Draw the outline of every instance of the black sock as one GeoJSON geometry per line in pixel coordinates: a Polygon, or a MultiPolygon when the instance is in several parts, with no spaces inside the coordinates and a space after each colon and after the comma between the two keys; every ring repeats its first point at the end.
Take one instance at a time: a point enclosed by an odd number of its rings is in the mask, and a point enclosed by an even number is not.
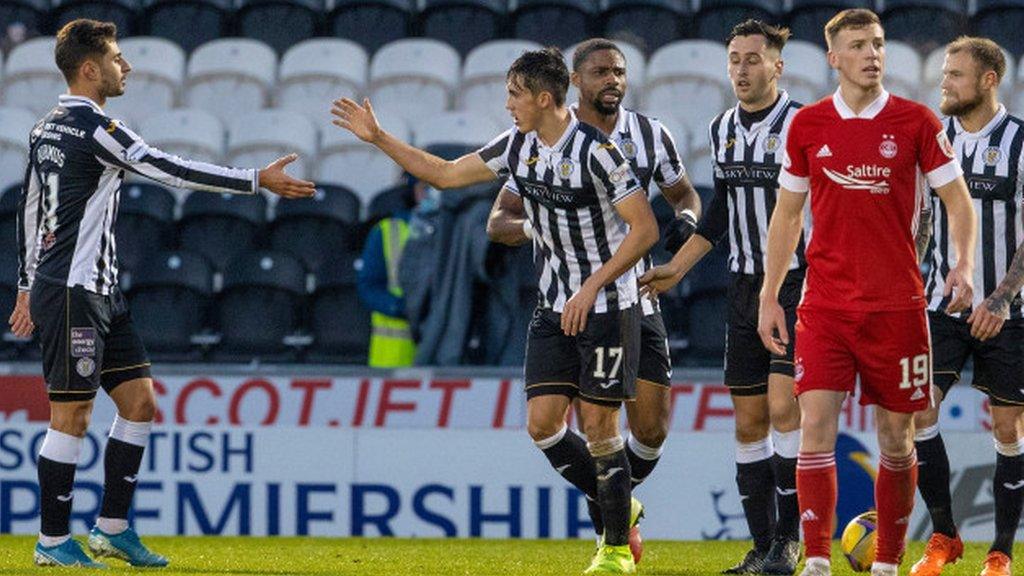
{"type": "Polygon", "coordinates": [[[775,486],[770,457],[756,462],[746,463],[737,463],[737,471],[736,480],[748,526],[756,548],[764,553],[770,547],[775,528],[775,486]]]}
{"type": "MultiPolygon", "coordinates": [[[[586,441],[571,429],[566,428],[562,437],[552,445],[541,448],[553,468],[568,481],[591,499],[597,499],[596,481],[594,475],[594,466],[592,458],[588,450],[586,441]]],[[[540,445],[547,441],[540,441],[540,445]]]]}
{"type": "Polygon", "coordinates": [[[127,519],[130,506],[137,483],[137,477],[145,448],[113,438],[108,438],[104,456],[105,483],[100,516],[113,519],[127,519]]]}
{"type": "Polygon", "coordinates": [[[41,533],[46,536],[60,537],[70,533],[70,517],[72,509],[73,489],[76,465],[59,462],[40,456],[37,469],[40,488],[40,501],[41,533]]]}
{"type": "Polygon", "coordinates": [[[631,487],[629,462],[624,449],[620,449],[610,454],[593,457],[597,488],[598,500],[603,517],[605,542],[608,545],[617,546],[627,544],[630,528],[629,524],[631,504],[631,487]]]}
{"type": "Polygon", "coordinates": [[[1006,456],[997,453],[996,467],[994,477],[995,528],[996,534],[990,551],[996,551],[1001,552],[1012,558],[1012,548],[1016,531],[1020,520],[1022,504],[1024,500],[1024,488],[1020,488],[1024,480],[1024,456],[1006,456]]]}
{"type": "Polygon", "coordinates": [[[652,448],[642,444],[637,441],[631,436],[626,445],[626,453],[631,469],[631,482],[634,489],[642,483],[652,472],[656,466],[660,458],[661,452],[661,448],[652,448]]]}
{"type": "Polygon", "coordinates": [[[588,509],[588,513],[597,535],[602,535],[604,531],[604,523],[600,506],[597,501],[587,498],[586,500],[588,509]]]}
{"type": "Polygon", "coordinates": [[[953,538],[958,533],[953,519],[950,486],[950,467],[948,457],[941,434],[937,434],[933,437],[925,440],[916,440],[915,445],[918,461],[918,488],[929,512],[933,526],[933,532],[953,538]]]}
{"type": "Polygon", "coordinates": [[[777,521],[774,533],[776,537],[784,538],[794,541],[799,541],[799,508],[796,487],[796,472],[797,458],[785,458],[777,454],[772,458],[776,491],[777,515],[777,521]]]}

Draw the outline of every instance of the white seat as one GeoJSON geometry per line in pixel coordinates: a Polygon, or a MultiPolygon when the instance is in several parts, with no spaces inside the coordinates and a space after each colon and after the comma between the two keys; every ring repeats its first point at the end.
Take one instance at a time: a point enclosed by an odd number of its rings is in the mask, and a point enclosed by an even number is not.
{"type": "MultiPolygon", "coordinates": [[[[614,41],[625,57],[627,72],[627,89],[624,105],[629,108],[637,108],[641,100],[641,95],[646,77],[647,62],[642,51],[632,44],[622,41],[614,41]]],[[[573,55],[579,44],[575,44],[566,49],[564,53],[566,64],[570,71],[573,72],[573,55]]],[[[578,90],[570,84],[567,97],[567,101],[571,103],[578,101],[578,90]]]]}
{"type": "Polygon", "coordinates": [[[526,51],[538,50],[543,47],[539,44],[524,40],[495,40],[483,44],[475,48],[468,53],[465,60],[459,92],[460,96],[459,107],[464,110],[484,113],[501,122],[508,122],[509,114],[505,107],[507,99],[506,77],[508,69],[515,60],[526,51]]]}
{"type": "Polygon", "coordinates": [[[149,144],[169,153],[206,162],[220,162],[224,156],[225,130],[220,120],[209,112],[199,109],[176,109],[153,116],[140,124],[140,134],[149,144]]]}
{"type": "Polygon", "coordinates": [[[815,44],[799,40],[792,40],[786,44],[782,56],[785,63],[780,85],[785,88],[793,100],[806,104],[814,103],[828,93],[829,68],[825,51],[815,44]]]}
{"type": "Polygon", "coordinates": [[[705,128],[712,118],[727,106],[728,86],[726,72],[727,52],[722,44],[704,40],[685,40],[671,43],[656,51],[648,63],[644,105],[646,109],[675,111],[674,116],[684,123],[694,135],[705,128]]]}
{"type": "Polygon", "coordinates": [[[188,64],[185,101],[188,106],[208,110],[229,125],[235,119],[264,108],[271,87],[275,81],[276,67],[276,55],[273,49],[264,43],[252,39],[231,38],[211,41],[200,46],[193,51],[188,64]]]}
{"type": "MultiPolygon", "coordinates": [[[[323,133],[317,165],[314,175],[315,181],[331,184],[342,184],[356,192],[365,207],[376,193],[396,182],[402,174],[402,170],[392,159],[375,147],[360,140],[347,130],[328,125],[323,133]]],[[[405,120],[387,110],[377,109],[378,114],[384,128],[399,139],[407,142],[411,141],[411,132],[405,120]]]]}
{"type": "Polygon", "coordinates": [[[332,38],[314,38],[300,43],[289,49],[282,57],[276,94],[276,102],[278,107],[303,113],[316,123],[328,123],[332,118],[330,114],[331,102],[342,95],[357,99],[364,91],[367,79],[368,57],[366,51],[357,43],[347,40],[332,38]]]}
{"type": "Polygon", "coordinates": [[[686,165],[689,178],[691,183],[696,187],[706,187],[711,188],[714,186],[712,161],[709,155],[705,154],[697,154],[690,157],[686,165]]]}
{"type": "Polygon", "coordinates": [[[473,112],[448,112],[423,118],[411,124],[416,146],[422,148],[436,144],[462,144],[472,146],[482,146],[502,132],[504,128],[487,115],[473,112]]]}
{"type": "Polygon", "coordinates": [[[450,96],[459,82],[460,64],[459,54],[452,47],[441,41],[421,38],[408,38],[389,43],[378,50],[373,57],[370,67],[371,98],[375,106],[382,105],[397,109],[409,121],[427,114],[434,114],[448,109],[450,96]]]}
{"type": "Polygon", "coordinates": [[[913,47],[903,42],[893,40],[886,42],[885,87],[892,93],[905,98],[915,99],[919,97],[918,91],[923,78],[922,71],[923,66],[921,57],[913,47]]]}
{"type": "Polygon", "coordinates": [[[237,166],[260,168],[281,157],[294,152],[300,157],[287,167],[288,172],[296,177],[307,178],[316,156],[317,146],[317,131],[312,121],[298,112],[286,110],[262,110],[235,120],[230,126],[228,134],[227,159],[228,163],[237,166]]]}
{"type": "Polygon", "coordinates": [[[0,107],[0,190],[22,181],[24,177],[29,151],[29,136],[37,120],[35,116],[26,109],[9,107],[0,107]]]}
{"type": "Polygon", "coordinates": [[[144,119],[173,108],[176,103],[179,90],[184,81],[186,56],[180,45],[165,39],[153,37],[130,37],[119,42],[122,53],[133,69],[127,77],[125,93],[120,97],[108,99],[106,109],[107,113],[114,117],[120,118],[135,126],[139,126],[144,119]]]}
{"type": "Polygon", "coordinates": [[[5,63],[2,87],[3,101],[4,105],[24,108],[41,117],[56,106],[58,96],[67,90],[66,83],[54,60],[55,37],[49,36],[29,40],[15,47],[9,54],[5,63]]]}

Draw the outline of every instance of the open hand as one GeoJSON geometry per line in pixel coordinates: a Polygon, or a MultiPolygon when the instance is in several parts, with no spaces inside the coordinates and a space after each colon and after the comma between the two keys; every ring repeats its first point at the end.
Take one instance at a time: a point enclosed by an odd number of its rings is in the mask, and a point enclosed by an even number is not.
{"type": "Polygon", "coordinates": [[[333,102],[331,113],[336,118],[331,122],[337,126],[344,128],[350,131],[363,141],[374,143],[382,131],[379,123],[374,113],[373,108],[368,98],[364,98],[362,106],[350,98],[341,98],[333,102]]]}
{"type": "Polygon", "coordinates": [[[297,179],[290,176],[284,170],[286,166],[297,159],[298,155],[293,153],[278,159],[263,169],[259,171],[259,186],[265,188],[278,195],[285,198],[300,198],[313,196],[315,190],[315,183],[297,179]]]}

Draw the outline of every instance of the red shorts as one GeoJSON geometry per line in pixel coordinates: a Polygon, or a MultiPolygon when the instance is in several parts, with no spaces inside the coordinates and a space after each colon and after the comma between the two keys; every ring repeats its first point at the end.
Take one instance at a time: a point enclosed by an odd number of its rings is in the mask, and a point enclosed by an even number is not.
{"type": "Polygon", "coordinates": [[[853,393],[858,374],[860,378],[860,405],[876,404],[890,411],[908,413],[928,408],[931,400],[932,365],[927,317],[924,310],[857,312],[800,308],[796,325],[795,378],[795,391],[797,395],[810,390],[830,390],[853,393]]]}

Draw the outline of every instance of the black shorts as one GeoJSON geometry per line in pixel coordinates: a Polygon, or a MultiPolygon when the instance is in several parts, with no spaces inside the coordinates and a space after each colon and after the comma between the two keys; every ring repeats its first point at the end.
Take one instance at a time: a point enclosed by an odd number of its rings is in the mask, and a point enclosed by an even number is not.
{"type": "Polygon", "coordinates": [[[30,313],[38,332],[43,358],[43,374],[51,401],[76,401],[93,399],[101,385],[108,393],[118,385],[128,380],[150,377],[150,364],[142,342],[135,330],[123,296],[116,288],[108,297],[91,292],[79,285],[71,288],[38,279],[34,282],[30,298],[30,313]]]}
{"type": "Polygon", "coordinates": [[[589,314],[585,330],[576,337],[566,336],[561,329],[561,315],[549,309],[536,308],[528,330],[525,365],[525,387],[528,399],[543,395],[558,394],[608,406],[619,406],[622,401],[635,399],[635,386],[639,361],[641,311],[639,305],[624,310],[589,314]]]}
{"type": "Polygon", "coordinates": [[[946,396],[949,390],[960,378],[960,374],[968,358],[974,356],[974,377],[972,386],[987,394],[993,406],[1024,406],[1024,361],[1024,320],[1010,320],[1005,322],[999,334],[995,337],[983,342],[970,336],[970,325],[964,320],[941,312],[929,311],[928,314],[932,344],[933,370],[933,382],[946,396]]]}
{"type": "Polygon", "coordinates": [[[793,358],[795,327],[797,316],[796,310],[802,295],[804,276],[804,270],[795,270],[788,273],[780,289],[779,301],[785,312],[790,341],[785,355],[780,356],[770,353],[765,347],[757,331],[760,293],[764,275],[733,274],[727,297],[729,309],[725,358],[725,383],[733,395],[742,396],[767,394],[769,373],[793,377],[794,373],[793,358]]]}
{"type": "Polygon", "coordinates": [[[641,321],[639,365],[637,379],[668,388],[671,384],[671,362],[669,352],[667,334],[662,315],[658,310],[651,314],[643,316],[641,321]]]}

